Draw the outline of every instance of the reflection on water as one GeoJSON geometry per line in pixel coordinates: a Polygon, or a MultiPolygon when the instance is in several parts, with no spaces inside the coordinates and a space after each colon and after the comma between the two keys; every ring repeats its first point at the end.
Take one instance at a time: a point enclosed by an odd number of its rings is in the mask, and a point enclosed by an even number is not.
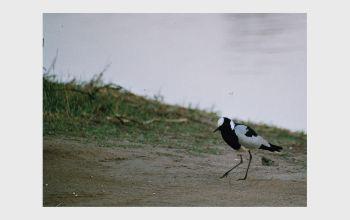
{"type": "Polygon", "coordinates": [[[74,77],[83,80],[89,79],[106,65],[112,63],[105,75],[105,80],[115,82],[139,94],[151,96],[160,92],[164,97],[166,102],[184,105],[192,104],[207,109],[213,106],[224,115],[242,119],[269,123],[295,130],[306,130],[306,14],[300,14],[44,14],[44,66],[49,66],[58,48],[59,56],[54,70],[61,78],[74,77]]]}

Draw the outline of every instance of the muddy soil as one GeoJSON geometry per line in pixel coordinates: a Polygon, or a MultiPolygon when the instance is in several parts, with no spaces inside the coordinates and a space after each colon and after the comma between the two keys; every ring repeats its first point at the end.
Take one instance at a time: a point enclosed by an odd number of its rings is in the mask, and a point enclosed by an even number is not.
{"type": "Polygon", "coordinates": [[[120,147],[117,142],[114,147],[100,147],[95,143],[86,144],[78,139],[70,139],[59,137],[44,137],[43,156],[43,206],[273,206],[307,206],[306,161],[306,151],[288,149],[293,157],[287,157],[279,154],[256,150],[252,152],[253,158],[247,181],[236,181],[243,176],[247,165],[248,157],[244,156],[244,163],[235,170],[231,172],[227,178],[220,179],[221,175],[235,164],[239,162],[239,158],[232,149],[225,145],[219,146],[222,151],[220,155],[190,153],[184,149],[177,149],[142,145],[138,146],[120,147]],[[276,162],[274,166],[263,166],[261,160],[262,155],[276,162]]]}

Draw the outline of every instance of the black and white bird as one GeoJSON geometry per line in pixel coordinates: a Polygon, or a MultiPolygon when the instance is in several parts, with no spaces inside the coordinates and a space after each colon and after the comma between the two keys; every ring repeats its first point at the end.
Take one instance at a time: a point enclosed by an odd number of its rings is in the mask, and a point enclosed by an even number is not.
{"type": "Polygon", "coordinates": [[[252,129],[250,127],[243,124],[236,123],[232,120],[226,117],[221,117],[218,121],[218,127],[213,131],[215,132],[219,130],[225,142],[235,150],[239,152],[240,162],[233,167],[225,173],[223,175],[221,178],[226,177],[234,169],[243,163],[242,154],[244,152],[249,152],[249,160],[247,169],[244,177],[238,180],[246,180],[252,157],[250,149],[259,149],[271,151],[271,152],[278,151],[278,152],[282,150],[282,147],[274,145],[270,143],[258,134],[252,129]]]}

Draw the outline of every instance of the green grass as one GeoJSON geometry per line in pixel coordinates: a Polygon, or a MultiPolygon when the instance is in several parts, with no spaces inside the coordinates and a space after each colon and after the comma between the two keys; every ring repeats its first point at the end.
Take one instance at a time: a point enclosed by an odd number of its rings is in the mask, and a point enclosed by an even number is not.
{"type": "MultiPolygon", "coordinates": [[[[86,141],[93,140],[98,142],[100,146],[108,147],[149,146],[157,146],[186,149],[190,152],[197,154],[206,153],[219,154],[221,149],[216,146],[224,144],[219,134],[213,133],[218,117],[217,113],[197,109],[165,104],[159,94],[152,99],[136,95],[115,84],[108,84],[102,83],[102,74],[87,82],[60,82],[53,76],[44,75],[43,80],[43,136],[63,136],[69,138],[79,137],[86,141]]],[[[295,147],[306,150],[306,134],[301,132],[294,132],[262,124],[256,124],[249,122],[244,122],[252,126],[256,131],[276,144],[295,147]]]]}

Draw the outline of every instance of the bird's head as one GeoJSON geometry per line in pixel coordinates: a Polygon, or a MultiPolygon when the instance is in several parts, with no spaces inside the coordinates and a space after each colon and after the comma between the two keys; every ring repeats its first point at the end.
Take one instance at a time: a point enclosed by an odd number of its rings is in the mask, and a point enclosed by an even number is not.
{"type": "Polygon", "coordinates": [[[230,118],[224,117],[220,117],[218,120],[217,125],[218,127],[213,131],[215,132],[219,130],[221,131],[222,128],[229,126],[231,126],[232,129],[232,122],[233,124],[232,120],[228,119],[230,118]]]}

